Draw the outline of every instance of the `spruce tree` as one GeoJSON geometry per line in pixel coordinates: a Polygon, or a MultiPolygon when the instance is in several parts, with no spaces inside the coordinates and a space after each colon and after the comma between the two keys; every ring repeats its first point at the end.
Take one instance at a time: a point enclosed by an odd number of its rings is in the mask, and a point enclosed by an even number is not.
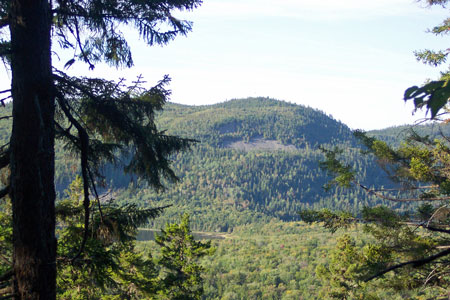
{"type": "Polygon", "coordinates": [[[101,181],[100,167],[106,162],[111,162],[143,177],[158,190],[162,188],[161,177],[176,181],[176,175],[171,171],[169,157],[172,153],[188,148],[190,140],[168,136],[157,130],[153,120],[155,111],[160,110],[171,93],[165,88],[170,79],[166,76],[153,88],[144,88],[140,80],[127,87],[124,82],[115,82],[90,78],[76,78],[55,69],[52,64],[51,55],[55,44],[73,50],[74,56],[66,63],[66,67],[81,62],[88,64],[90,69],[94,69],[97,62],[105,62],[115,67],[131,67],[133,63],[130,46],[121,30],[122,26],[132,26],[149,45],[164,45],[177,36],[186,34],[191,28],[191,23],[177,19],[171,14],[175,10],[192,10],[201,4],[201,0],[128,1],[96,0],[79,1],[57,0],[10,0],[0,3],[0,28],[7,38],[0,39],[0,56],[10,66],[12,78],[11,89],[0,93],[4,96],[0,101],[5,101],[10,97],[13,102],[13,126],[10,144],[3,147],[0,157],[1,168],[9,167],[11,171],[10,181],[0,192],[1,196],[9,195],[12,202],[13,228],[13,260],[12,269],[0,275],[0,279],[14,278],[14,289],[9,296],[18,299],[55,299],[56,265],[54,159],[55,138],[60,139],[79,157],[83,183],[84,231],[79,250],[72,258],[73,262],[81,257],[87,242],[90,216],[90,195],[96,196],[96,182],[101,181]],[[128,160],[124,163],[116,159],[116,154],[129,149],[128,160]]]}

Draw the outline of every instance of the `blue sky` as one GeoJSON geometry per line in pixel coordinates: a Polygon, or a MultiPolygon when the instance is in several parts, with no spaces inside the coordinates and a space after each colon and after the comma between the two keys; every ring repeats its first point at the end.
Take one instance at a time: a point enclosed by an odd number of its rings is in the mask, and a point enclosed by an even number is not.
{"type": "Polygon", "coordinates": [[[426,29],[438,24],[445,16],[447,10],[440,8],[431,9],[411,0],[341,0],[205,0],[203,6],[196,11],[182,14],[184,18],[194,20],[194,31],[186,37],[179,38],[165,48],[141,49],[135,55],[138,72],[149,78],[150,73],[160,75],[168,73],[173,79],[171,87],[173,91],[172,102],[199,105],[219,102],[234,98],[253,96],[265,96],[318,108],[353,128],[373,129],[414,122],[419,116],[411,117],[412,107],[404,104],[402,97],[404,90],[411,85],[422,83],[426,78],[434,78],[439,75],[437,70],[419,63],[415,59],[412,51],[429,47],[438,49],[447,48],[445,37],[437,37],[426,33],[426,29]]]}
{"type": "MultiPolygon", "coordinates": [[[[115,78],[124,77],[131,81],[141,73],[150,84],[157,82],[165,73],[171,76],[172,102],[195,105],[213,104],[235,98],[254,96],[266,96],[320,109],[354,129],[374,129],[415,122],[422,114],[411,116],[412,106],[403,104],[402,98],[404,90],[409,86],[420,84],[428,78],[436,78],[439,73],[436,69],[423,65],[415,60],[413,51],[424,48],[447,49],[447,37],[437,37],[426,33],[426,29],[438,24],[444,19],[448,10],[441,8],[426,8],[419,2],[411,0],[204,0],[204,4],[195,11],[178,13],[178,17],[194,21],[193,31],[186,37],[180,37],[164,47],[146,47],[131,30],[127,36],[133,43],[135,68],[124,70],[109,69],[105,66],[98,66],[89,76],[115,78]]],[[[85,74],[88,67],[76,65],[71,71],[85,74]]]]}

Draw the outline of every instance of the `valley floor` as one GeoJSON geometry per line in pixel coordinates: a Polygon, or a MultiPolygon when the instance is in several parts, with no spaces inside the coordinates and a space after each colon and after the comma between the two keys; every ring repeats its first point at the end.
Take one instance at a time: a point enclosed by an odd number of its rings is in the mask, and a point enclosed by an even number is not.
{"type": "MultiPolygon", "coordinates": [[[[319,225],[308,225],[302,222],[272,222],[265,224],[252,224],[238,227],[230,234],[220,234],[221,238],[213,241],[217,249],[214,255],[203,259],[203,265],[206,269],[204,284],[204,299],[218,299],[222,300],[241,299],[305,299],[326,299],[323,292],[329,289],[329,283],[317,276],[316,271],[318,266],[328,267],[330,253],[335,250],[337,238],[345,233],[339,231],[333,234],[327,231],[319,225]]],[[[383,289],[375,283],[371,290],[381,299],[431,299],[425,296],[430,293],[426,289],[409,291],[401,293],[396,291],[383,289]]],[[[355,240],[357,246],[363,246],[367,239],[361,230],[354,229],[347,233],[355,240]]],[[[139,242],[139,246],[146,251],[151,251],[156,248],[153,241],[139,242]]]]}

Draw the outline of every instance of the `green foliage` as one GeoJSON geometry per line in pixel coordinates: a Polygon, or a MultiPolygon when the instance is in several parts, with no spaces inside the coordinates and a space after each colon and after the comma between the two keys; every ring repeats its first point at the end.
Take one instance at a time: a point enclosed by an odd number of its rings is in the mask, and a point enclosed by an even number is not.
{"type": "Polygon", "coordinates": [[[57,204],[57,216],[60,221],[57,232],[58,240],[58,265],[57,290],[59,299],[108,299],[103,297],[117,297],[123,299],[142,299],[156,293],[157,287],[157,270],[151,257],[145,258],[134,250],[134,240],[137,233],[137,226],[158,215],[162,209],[140,210],[130,206],[120,207],[110,203],[103,203],[101,211],[96,208],[98,203],[92,201],[91,216],[93,220],[90,224],[88,237],[82,253],[78,254],[82,244],[84,228],[84,220],[81,197],[83,185],[80,176],[70,185],[69,197],[57,204]]]}
{"type": "Polygon", "coordinates": [[[354,224],[356,220],[349,212],[345,212],[341,211],[337,212],[333,212],[328,209],[323,209],[319,211],[313,210],[304,210],[299,212],[300,218],[305,222],[309,224],[316,222],[323,222],[324,224],[323,226],[328,229],[333,233],[337,231],[338,229],[343,228],[348,228],[354,224]]]}
{"type": "MultiPolygon", "coordinates": [[[[101,204],[101,213],[95,200],[91,204],[91,219],[88,237],[83,252],[79,254],[83,239],[84,223],[82,196],[83,192],[83,182],[79,176],[70,185],[66,198],[57,203],[58,238],[57,279],[57,299],[89,300],[136,299],[167,299],[167,294],[171,300],[175,290],[183,299],[181,291],[192,293],[192,299],[199,299],[202,293],[202,280],[200,276],[205,272],[204,268],[197,264],[199,258],[213,254],[214,250],[208,242],[196,242],[190,233],[188,215],[184,217],[181,224],[170,224],[159,239],[161,243],[161,249],[154,252],[161,252],[160,259],[153,258],[150,253],[144,254],[136,249],[137,228],[162,212],[162,208],[150,209],[139,209],[132,205],[120,206],[107,202],[101,204]],[[182,276],[171,276],[177,272],[181,272],[182,276]]],[[[7,203],[0,208],[0,275],[5,274],[11,266],[12,233],[11,216],[7,203]]]]}
{"type": "Polygon", "coordinates": [[[340,160],[336,157],[344,152],[336,147],[334,150],[328,150],[322,147],[321,146],[321,150],[325,155],[325,160],[320,162],[319,166],[326,171],[331,174],[336,175],[333,180],[328,183],[324,186],[325,190],[329,190],[335,185],[346,188],[349,188],[355,179],[355,175],[350,165],[346,165],[342,164],[340,160]]]}
{"type": "Polygon", "coordinates": [[[404,97],[404,101],[413,100],[416,109],[426,108],[430,115],[433,120],[438,116],[438,112],[442,110],[447,104],[447,102],[450,96],[450,88],[448,85],[448,80],[441,80],[439,81],[432,81],[426,84],[421,87],[415,86],[408,88],[405,92],[404,97]]]}
{"type": "MultiPolygon", "coordinates": [[[[373,197],[360,191],[344,196],[342,187],[334,187],[329,194],[321,189],[328,179],[319,169],[318,161],[324,156],[317,148],[320,142],[332,146],[343,145],[342,157],[365,178],[370,178],[371,184],[383,185],[388,183],[371,158],[362,157],[353,147],[356,143],[348,128],[320,112],[301,106],[264,98],[251,98],[230,101],[212,106],[193,107],[177,105],[168,105],[157,120],[160,127],[172,134],[185,136],[201,141],[190,152],[175,156],[173,166],[181,180],[176,187],[167,189],[164,194],[153,193],[139,182],[129,187],[127,182],[116,198],[130,200],[141,205],[148,203],[177,204],[165,210],[164,218],[158,218],[151,226],[157,228],[163,226],[165,222],[172,222],[179,214],[177,207],[181,207],[192,216],[192,225],[196,230],[215,231],[231,231],[233,227],[251,222],[267,222],[274,217],[283,220],[296,220],[298,210],[327,207],[351,211],[356,211],[364,205],[375,204],[373,197]],[[355,202],[356,198],[363,199],[360,203],[355,202]]],[[[114,176],[113,183],[125,182],[118,176],[114,176]]]]}
{"type": "Polygon", "coordinates": [[[366,284],[360,276],[366,264],[380,259],[381,252],[370,237],[360,231],[359,227],[353,227],[346,231],[348,238],[342,237],[342,230],[332,234],[315,224],[307,225],[302,222],[273,222],[264,225],[250,224],[238,227],[230,234],[226,234],[224,239],[213,240],[217,249],[215,255],[205,258],[203,263],[207,270],[204,279],[205,299],[217,300],[222,299],[330,299],[329,292],[342,289],[349,299],[391,299],[395,300],[408,299],[435,299],[442,292],[434,287],[411,287],[407,290],[398,289],[389,285],[389,280],[394,278],[378,279],[366,284]],[[326,272],[319,276],[320,269],[326,272]],[[334,261],[330,262],[332,256],[334,261]]]}
{"type": "Polygon", "coordinates": [[[0,277],[12,268],[12,227],[11,210],[11,206],[10,202],[5,199],[0,200],[0,277]]]}
{"type": "MultiPolygon", "coordinates": [[[[406,101],[413,100],[416,110],[426,108],[427,112],[430,112],[431,119],[435,119],[439,117],[439,112],[445,110],[448,101],[450,97],[450,90],[448,86],[448,71],[442,72],[440,80],[430,81],[420,87],[416,86],[411,87],[406,90],[404,96],[404,100],[406,101]]],[[[416,51],[415,53],[417,60],[429,65],[436,67],[443,65],[447,62],[447,58],[450,52],[449,49],[443,50],[436,50],[424,49],[426,50],[416,51]]],[[[448,35],[450,32],[450,19],[445,19],[442,23],[432,28],[429,32],[439,36],[440,35],[448,35]]],[[[427,0],[428,6],[439,5],[445,7],[449,0],[427,0]]]]}
{"type": "MultiPolygon", "coordinates": [[[[342,257],[349,256],[362,263],[364,272],[357,268],[352,271],[353,275],[362,276],[369,280],[382,277],[390,279],[384,281],[385,285],[403,291],[425,285],[431,286],[437,290],[441,289],[440,294],[448,294],[450,266],[445,258],[450,254],[448,248],[450,228],[448,205],[450,190],[450,152],[448,128],[441,126],[437,135],[421,134],[412,129],[407,135],[397,131],[397,136],[391,136],[391,144],[360,132],[355,133],[365,148],[363,152],[374,156],[391,179],[401,184],[398,189],[376,190],[353,180],[353,184],[376,196],[390,201],[405,202],[436,201],[432,204],[412,205],[409,214],[403,214],[384,206],[363,208],[360,221],[364,223],[364,231],[374,239],[374,243],[368,245],[362,249],[336,247],[342,257]],[[353,250],[362,252],[367,260],[362,260],[353,255],[353,250]]],[[[440,80],[428,81],[421,86],[414,86],[407,89],[404,95],[404,101],[413,101],[416,110],[424,108],[430,115],[430,120],[443,120],[448,112],[448,102],[450,98],[449,71],[442,72],[440,80]]],[[[337,285],[336,297],[345,298],[350,297],[347,280],[359,289],[358,279],[351,278],[345,273],[333,272],[331,268],[328,272],[321,272],[330,280],[334,279],[333,275],[338,275],[340,280],[337,285]]],[[[436,67],[446,63],[449,50],[437,51],[426,49],[415,53],[419,61],[436,67]]],[[[338,182],[346,174],[351,174],[354,170],[343,165],[335,155],[329,155],[323,164],[334,177],[331,183],[338,182]]],[[[450,22],[447,18],[443,23],[429,31],[437,36],[450,33],[450,22]]],[[[439,5],[445,7],[449,0],[427,0],[428,6],[439,5]]],[[[322,221],[320,212],[312,212],[308,221],[322,221]]],[[[343,261],[335,260],[330,266],[340,265],[343,261]]],[[[334,222],[330,216],[325,215],[330,223],[334,222]]],[[[351,265],[346,265],[348,271],[351,265]]],[[[380,133],[374,133],[380,137],[380,133]]],[[[335,230],[333,226],[327,226],[335,230]]]]}
{"type": "Polygon", "coordinates": [[[203,292],[203,287],[201,275],[205,270],[198,262],[199,258],[213,254],[215,249],[211,247],[211,241],[204,242],[200,241],[196,241],[191,233],[189,223],[189,216],[185,213],[180,224],[167,224],[165,229],[161,230],[161,234],[157,234],[155,240],[157,244],[161,247],[161,256],[158,260],[158,264],[162,266],[162,279],[161,283],[163,287],[161,293],[164,299],[201,299],[203,292]]]}
{"type": "MultiPolygon", "coordinates": [[[[160,228],[166,224],[176,222],[180,215],[180,210],[190,214],[192,229],[208,231],[232,231],[234,227],[252,222],[268,222],[273,218],[284,220],[297,220],[299,210],[328,208],[349,211],[355,213],[364,206],[382,204],[374,196],[355,189],[350,194],[340,186],[332,187],[328,193],[321,188],[330,178],[320,170],[318,161],[323,160],[324,154],[316,148],[321,143],[331,149],[340,145],[343,150],[338,157],[343,159],[342,164],[351,167],[358,179],[369,185],[386,186],[390,183],[372,158],[360,155],[359,150],[354,148],[356,141],[347,127],[318,111],[305,107],[265,98],[251,98],[230,101],[216,105],[196,107],[185,106],[167,103],[163,110],[154,115],[159,128],[168,135],[183,136],[201,141],[191,151],[169,156],[169,162],[180,181],[175,185],[169,185],[165,178],[159,182],[167,187],[164,193],[158,193],[152,190],[150,185],[121,170],[121,163],[129,163],[129,156],[117,157],[117,169],[110,163],[102,168],[105,178],[100,180],[113,190],[113,195],[120,204],[132,203],[142,208],[163,205],[174,205],[165,209],[163,215],[152,222],[151,227],[160,228]],[[250,149],[238,148],[235,143],[257,146],[250,149]],[[261,148],[264,143],[281,147],[261,148]],[[247,135],[250,141],[245,142],[247,135]]],[[[79,172],[78,160],[63,150],[64,143],[56,143],[56,184],[60,194],[79,172]]],[[[8,120],[0,120],[7,129],[8,120]]],[[[3,112],[8,115],[9,106],[3,112]]],[[[398,208],[403,209],[403,205],[399,203],[398,208]]]]}
{"type": "MultiPolygon", "coordinates": [[[[371,285],[361,284],[360,280],[371,280],[385,275],[384,285],[401,291],[421,286],[425,283],[430,286],[445,289],[449,281],[449,265],[443,257],[448,256],[448,250],[444,250],[450,241],[448,237],[450,225],[447,212],[449,172],[448,171],[449,161],[448,139],[431,139],[427,136],[423,137],[414,133],[398,147],[394,148],[381,141],[357,131],[357,135],[366,147],[363,152],[374,156],[392,178],[404,185],[397,190],[400,194],[392,195],[393,190],[377,190],[368,188],[356,181],[352,183],[361,187],[368,192],[387,200],[409,202],[434,200],[435,205],[430,203],[412,206],[418,210],[414,213],[401,213],[385,206],[365,207],[360,211],[360,218],[350,217],[344,220],[363,223],[364,232],[375,240],[358,250],[364,259],[359,260],[361,267],[354,268],[349,265],[347,270],[352,270],[350,275],[333,271],[334,265],[339,266],[340,261],[330,262],[329,271],[321,270],[321,274],[330,280],[337,280],[335,292],[326,290],[330,297],[352,299],[350,292],[355,290],[354,286],[363,291],[371,285]],[[438,277],[431,276],[436,272],[442,275],[438,277]],[[408,191],[409,198],[402,196],[408,191]],[[386,275],[390,270],[394,275],[386,275]],[[339,279],[334,279],[335,274],[339,279]]],[[[348,227],[346,222],[339,218],[339,214],[327,211],[314,211],[307,214],[305,220],[309,222],[324,222],[325,226],[334,232],[337,228],[348,227]]],[[[332,163],[324,163],[336,177],[349,170],[335,167],[341,164],[336,156],[330,155],[326,157],[332,163]]],[[[349,249],[336,249],[342,256],[351,255],[347,251],[354,250],[353,246],[349,249]]]]}
{"type": "Polygon", "coordinates": [[[362,260],[357,248],[354,242],[349,235],[343,235],[337,239],[336,247],[334,250],[329,256],[328,266],[320,265],[315,269],[318,277],[329,284],[323,291],[322,294],[326,299],[347,299],[358,298],[357,294],[361,292],[357,290],[358,286],[358,272],[363,266],[361,262],[362,260]]]}
{"type": "Polygon", "coordinates": [[[74,50],[74,57],[66,63],[66,68],[71,66],[77,59],[87,63],[92,70],[95,63],[104,61],[113,66],[117,67],[122,66],[131,67],[133,63],[131,51],[124,34],[119,28],[124,25],[132,26],[138,31],[140,36],[147,44],[152,45],[156,44],[163,45],[174,39],[178,35],[186,35],[192,28],[191,22],[180,20],[171,15],[171,11],[178,10],[191,10],[199,6],[203,2],[200,0],[156,1],[119,1],[115,2],[103,1],[90,1],[82,5],[72,1],[59,0],[54,3],[54,27],[55,35],[60,46],[74,50]],[[86,33],[80,37],[79,32],[86,33]]]}

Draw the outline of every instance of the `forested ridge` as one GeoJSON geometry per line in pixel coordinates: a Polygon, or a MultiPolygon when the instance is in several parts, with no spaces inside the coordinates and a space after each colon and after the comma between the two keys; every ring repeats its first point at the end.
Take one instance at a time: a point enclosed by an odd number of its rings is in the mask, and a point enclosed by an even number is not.
{"type": "MultiPolygon", "coordinates": [[[[161,229],[168,222],[179,222],[183,213],[189,213],[193,230],[229,232],[225,239],[213,242],[217,254],[203,259],[202,264],[205,268],[203,299],[312,299],[327,299],[335,283],[345,277],[352,284],[354,267],[361,268],[363,264],[358,261],[349,265],[349,275],[330,274],[324,271],[334,265],[339,266],[335,259],[348,256],[342,264],[353,262],[357,248],[371,249],[368,243],[374,239],[359,227],[352,228],[349,236],[340,231],[334,234],[329,233],[317,225],[308,226],[303,222],[283,222],[298,220],[298,210],[329,208],[357,213],[365,206],[384,204],[402,210],[411,211],[411,206],[395,204],[371,197],[362,190],[336,187],[326,192],[322,187],[330,179],[318,164],[325,158],[319,146],[331,149],[338,147],[344,149],[341,158],[359,171],[359,180],[369,186],[392,186],[371,156],[361,154],[357,141],[348,127],[319,111],[306,107],[266,98],[236,99],[216,105],[195,107],[169,103],[157,117],[158,126],[169,133],[198,140],[192,151],[180,153],[173,157],[173,167],[180,180],[178,184],[167,184],[167,190],[158,194],[143,182],[107,166],[105,182],[110,189],[101,191],[111,195],[119,205],[134,204],[143,208],[173,205],[146,226],[161,229]]],[[[395,275],[390,275],[356,291],[378,297],[372,299],[424,299],[441,291],[432,288],[422,289],[401,287],[401,293],[386,284],[394,282],[395,275]]],[[[56,177],[60,198],[68,197],[64,188],[79,172],[78,160],[60,143],[56,143],[56,177]]],[[[411,128],[401,126],[372,132],[368,134],[395,145],[411,132],[411,128]]],[[[412,127],[420,135],[438,136],[447,127],[430,124],[412,127]]],[[[153,242],[138,242],[136,250],[160,260],[159,247],[153,242]]],[[[8,119],[1,119],[0,137],[7,141],[10,123],[8,119]]],[[[11,108],[8,104],[2,111],[2,116],[7,116],[11,108]]],[[[401,277],[395,284],[406,284],[401,277]]]]}
{"type": "MultiPolygon", "coordinates": [[[[191,151],[177,154],[173,159],[173,167],[180,180],[179,184],[167,184],[167,189],[162,193],[156,193],[145,183],[107,166],[105,181],[112,196],[120,203],[134,203],[141,207],[171,205],[162,216],[153,221],[149,226],[161,229],[167,221],[176,222],[184,211],[191,215],[191,225],[194,230],[217,231],[231,231],[235,226],[255,222],[267,222],[273,218],[284,220],[298,220],[298,210],[309,208],[325,208],[340,209],[355,212],[367,205],[380,204],[380,200],[367,194],[361,190],[349,190],[338,187],[326,192],[323,187],[329,179],[324,171],[319,168],[319,161],[324,159],[319,146],[330,148],[338,146],[344,149],[343,158],[359,171],[360,180],[369,186],[387,186],[392,185],[370,156],[361,155],[351,131],[346,125],[317,110],[304,106],[266,98],[250,98],[233,100],[210,106],[190,106],[168,103],[157,118],[158,127],[170,134],[198,140],[191,151]]],[[[77,160],[60,144],[56,144],[56,181],[60,196],[64,196],[63,191],[79,171],[77,160]]],[[[3,119],[0,136],[6,140],[9,125],[8,120],[3,119]]],[[[393,135],[390,129],[385,132],[377,130],[376,135],[383,139],[393,135]]],[[[396,207],[402,209],[401,204],[396,207]]]]}

